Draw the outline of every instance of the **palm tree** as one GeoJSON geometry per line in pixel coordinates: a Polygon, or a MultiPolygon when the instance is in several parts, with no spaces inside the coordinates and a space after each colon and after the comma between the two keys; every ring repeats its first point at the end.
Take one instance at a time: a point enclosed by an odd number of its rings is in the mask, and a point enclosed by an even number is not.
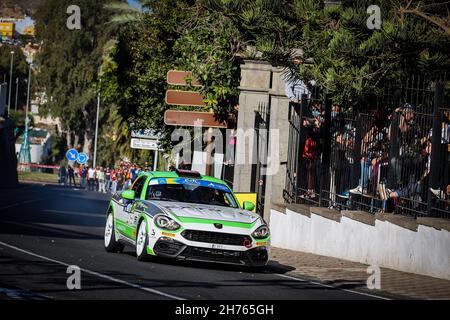
{"type": "MultiPolygon", "coordinates": [[[[135,7],[131,5],[127,2],[118,0],[114,0],[106,4],[105,3],[105,8],[113,13],[112,17],[106,24],[110,26],[111,28],[115,29],[125,24],[134,22],[138,22],[142,13],[142,11],[135,7]]],[[[146,1],[139,1],[141,8],[142,8],[146,1]]]]}

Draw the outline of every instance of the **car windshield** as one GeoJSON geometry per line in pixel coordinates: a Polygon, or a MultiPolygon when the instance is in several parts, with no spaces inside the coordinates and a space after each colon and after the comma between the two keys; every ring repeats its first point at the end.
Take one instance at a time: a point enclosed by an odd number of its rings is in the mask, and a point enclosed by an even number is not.
{"type": "Polygon", "coordinates": [[[235,208],[239,208],[231,192],[225,186],[217,184],[209,183],[209,186],[204,183],[200,184],[202,181],[198,181],[190,184],[186,183],[181,184],[179,183],[162,183],[154,184],[150,183],[147,189],[146,200],[173,201],[191,203],[223,206],[235,208]]]}

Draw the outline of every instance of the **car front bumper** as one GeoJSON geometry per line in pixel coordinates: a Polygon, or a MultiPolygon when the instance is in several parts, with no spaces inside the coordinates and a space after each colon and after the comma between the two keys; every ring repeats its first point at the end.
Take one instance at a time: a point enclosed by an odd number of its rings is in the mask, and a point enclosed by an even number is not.
{"type": "Polygon", "coordinates": [[[268,261],[269,252],[268,247],[264,246],[256,247],[246,250],[233,250],[217,248],[210,248],[188,245],[182,242],[169,238],[161,237],[156,243],[153,249],[154,255],[169,258],[173,258],[181,260],[199,261],[246,266],[265,266],[268,261]]]}

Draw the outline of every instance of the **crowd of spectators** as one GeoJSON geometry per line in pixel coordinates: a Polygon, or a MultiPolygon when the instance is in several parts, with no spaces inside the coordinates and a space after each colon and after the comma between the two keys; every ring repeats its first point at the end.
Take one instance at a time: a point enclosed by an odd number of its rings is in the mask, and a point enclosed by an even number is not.
{"type": "Polygon", "coordinates": [[[75,167],[68,165],[61,165],[58,174],[60,184],[65,186],[74,187],[78,187],[82,189],[104,193],[110,192],[113,193],[124,190],[129,189],[133,182],[139,175],[142,171],[151,171],[147,162],[143,167],[135,163],[121,162],[118,166],[112,168],[110,167],[93,167],[82,165],[75,167]]]}

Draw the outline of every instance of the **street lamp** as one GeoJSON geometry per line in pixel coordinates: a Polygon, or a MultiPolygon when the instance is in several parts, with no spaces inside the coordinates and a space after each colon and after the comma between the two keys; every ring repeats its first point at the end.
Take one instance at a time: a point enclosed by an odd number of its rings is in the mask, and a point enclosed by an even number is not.
{"type": "Polygon", "coordinates": [[[94,150],[93,164],[93,168],[96,168],[97,148],[98,132],[99,112],[100,106],[100,102],[101,80],[102,70],[102,66],[100,66],[99,77],[99,87],[97,101],[96,120],[95,131],[94,150]]]}
{"type": "Polygon", "coordinates": [[[8,105],[8,115],[10,111],[11,98],[11,95],[12,79],[13,68],[14,56],[15,51],[11,51],[11,58],[10,75],[9,88],[8,105]]]}
{"type": "Polygon", "coordinates": [[[19,78],[20,77],[16,77],[16,88],[15,103],[15,111],[17,111],[18,95],[19,78]]]}
{"type": "MultiPolygon", "coordinates": [[[[29,140],[29,119],[28,115],[30,100],[31,77],[32,69],[32,60],[26,59],[29,64],[29,72],[27,84],[28,85],[27,94],[26,110],[25,115],[25,131],[23,137],[22,145],[19,154],[19,163],[26,164],[22,167],[22,171],[24,171],[27,164],[30,165],[31,163],[30,147],[29,140]]],[[[31,171],[31,166],[29,166],[29,170],[31,171]]]]}

